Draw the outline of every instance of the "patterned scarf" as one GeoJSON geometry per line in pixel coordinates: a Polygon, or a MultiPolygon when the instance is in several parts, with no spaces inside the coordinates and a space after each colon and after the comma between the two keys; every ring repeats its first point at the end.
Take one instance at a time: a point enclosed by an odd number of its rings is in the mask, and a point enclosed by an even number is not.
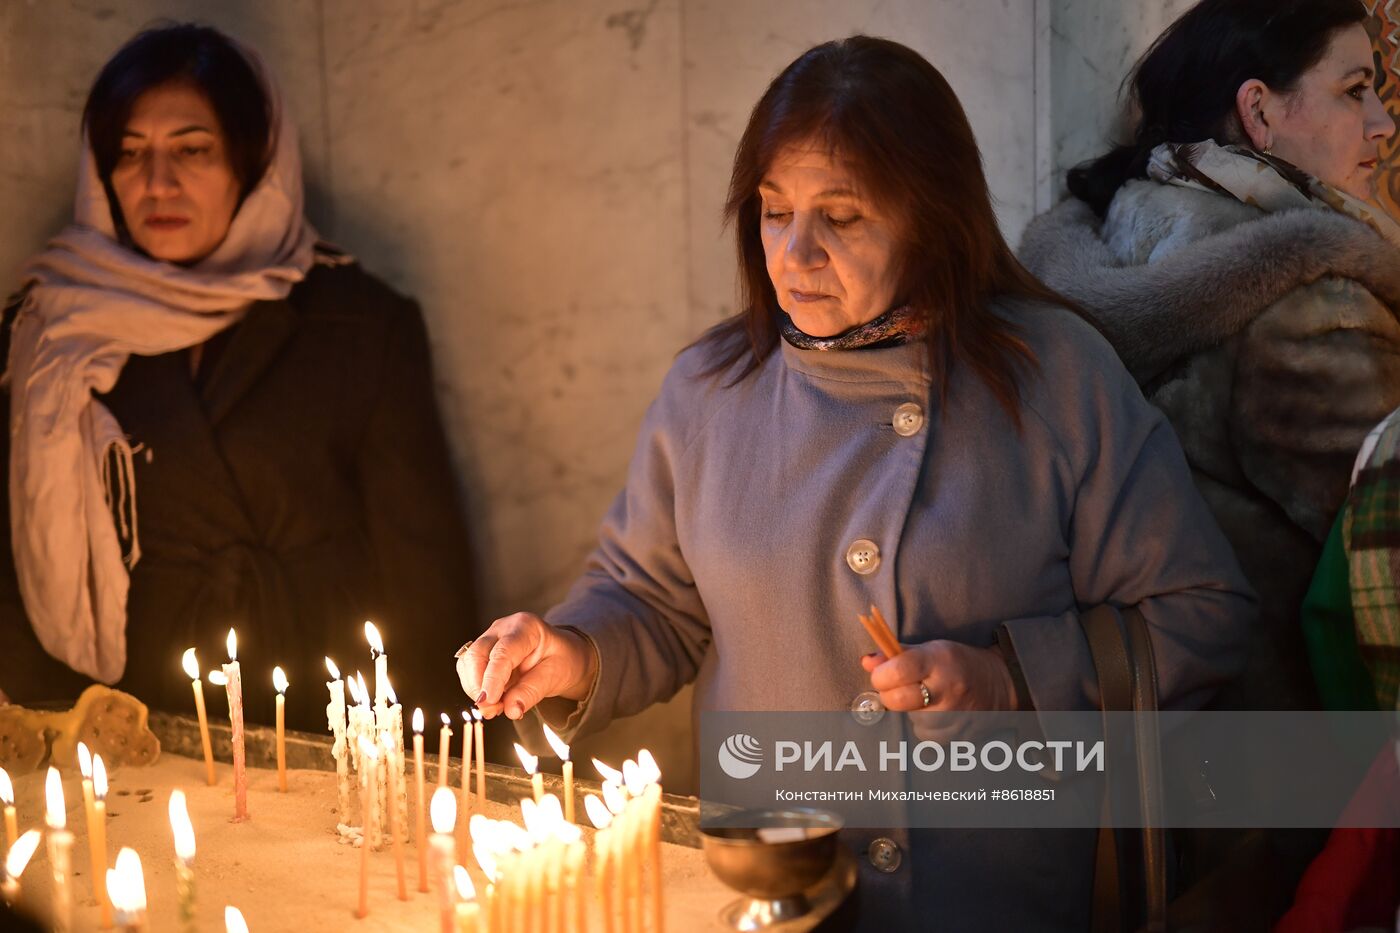
{"type": "Polygon", "coordinates": [[[1400,249],[1400,224],[1376,207],[1323,182],[1281,159],[1240,146],[1222,146],[1210,140],[1190,144],[1168,143],[1156,147],[1151,153],[1147,170],[1149,177],[1159,182],[1222,194],[1270,213],[1297,208],[1330,209],[1354,218],[1375,230],[1400,249]]]}
{"type": "Polygon", "coordinates": [[[1367,438],[1359,456],[1353,486],[1343,517],[1343,539],[1349,562],[1350,589],[1358,647],[1373,682],[1380,709],[1400,709],[1400,410],[1389,415],[1367,438]]]}
{"type": "Polygon", "coordinates": [[[825,351],[834,350],[869,349],[900,345],[923,337],[927,330],[927,317],[906,306],[901,306],[890,310],[872,320],[831,337],[814,337],[800,330],[786,313],[780,313],[779,325],[783,339],[797,349],[825,351]]]}

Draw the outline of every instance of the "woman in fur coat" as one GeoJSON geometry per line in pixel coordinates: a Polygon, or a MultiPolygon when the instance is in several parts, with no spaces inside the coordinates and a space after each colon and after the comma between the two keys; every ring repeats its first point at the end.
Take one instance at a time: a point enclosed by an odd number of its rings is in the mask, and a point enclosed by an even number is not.
{"type": "Polygon", "coordinates": [[[1400,228],[1370,202],[1379,147],[1396,129],[1373,89],[1375,75],[1364,6],[1355,0],[1203,0],[1168,29],[1141,60],[1131,81],[1139,117],[1133,141],[1069,173],[1070,200],[1032,222],[1021,245],[1029,269],[1093,314],[1146,394],[1172,420],[1194,475],[1262,600],[1262,618],[1247,672],[1222,703],[1234,708],[1294,708],[1316,704],[1299,634],[1298,610],[1328,530],[1347,493],[1351,463],[1367,432],[1400,401],[1400,228]]]}

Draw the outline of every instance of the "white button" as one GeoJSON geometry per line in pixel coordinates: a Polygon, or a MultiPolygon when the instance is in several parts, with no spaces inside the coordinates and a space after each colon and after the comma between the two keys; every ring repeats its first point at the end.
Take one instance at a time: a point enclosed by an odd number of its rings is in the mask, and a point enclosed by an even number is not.
{"type": "Polygon", "coordinates": [[[878,547],[873,541],[866,539],[860,539],[853,542],[849,547],[846,553],[846,561],[851,569],[860,575],[869,575],[877,570],[880,560],[878,547]]]}
{"type": "Polygon", "coordinates": [[[886,710],[879,698],[879,694],[872,691],[865,691],[855,696],[850,703],[850,710],[853,717],[859,724],[869,726],[878,723],[885,714],[886,710]]]}
{"type": "Polygon", "coordinates": [[[902,861],[902,853],[900,847],[892,840],[885,837],[879,837],[872,841],[867,852],[868,859],[874,868],[885,873],[893,873],[898,869],[902,861]]]}
{"type": "Polygon", "coordinates": [[[895,410],[892,421],[895,432],[900,436],[909,437],[919,432],[924,423],[924,416],[922,408],[917,404],[910,402],[901,405],[895,410]]]}

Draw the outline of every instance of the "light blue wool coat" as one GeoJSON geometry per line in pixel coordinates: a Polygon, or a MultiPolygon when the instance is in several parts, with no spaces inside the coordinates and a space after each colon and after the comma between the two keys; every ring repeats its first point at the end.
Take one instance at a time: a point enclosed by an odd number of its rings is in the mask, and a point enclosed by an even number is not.
{"type": "MultiPolygon", "coordinates": [[[[1040,364],[1022,377],[1021,429],[967,367],[954,370],[945,408],[939,415],[924,344],[846,351],[799,350],[785,343],[736,386],[728,376],[700,377],[708,351],[695,346],[680,354],[642,426],[625,488],[610,509],[584,575],[547,619],[585,632],[601,661],[593,691],[563,724],[570,733],[594,730],[664,699],[694,680],[696,711],[847,710],[854,696],[871,687],[858,659],[872,648],[855,615],[875,602],[894,623],[903,644],[946,638],[986,647],[1007,626],[1037,710],[1092,710],[1098,689],[1076,610],[1104,603],[1140,606],[1151,629],[1164,707],[1198,707],[1239,669],[1255,603],[1226,541],[1198,495],[1170,425],[1149,405],[1104,339],[1081,319],[1060,308],[1014,304],[996,311],[1018,325],[1040,364]],[[876,542],[881,557],[873,574],[857,574],[847,564],[847,548],[859,538],[876,542]],[[895,408],[912,401],[929,415],[918,432],[904,437],[892,425],[895,408]]],[[[1094,831],[847,830],[843,840],[860,854],[860,929],[889,931],[927,923],[958,930],[1086,929],[1089,908],[1094,831]],[[895,839],[904,850],[903,863],[892,875],[874,871],[862,854],[878,834],[895,839]]]]}

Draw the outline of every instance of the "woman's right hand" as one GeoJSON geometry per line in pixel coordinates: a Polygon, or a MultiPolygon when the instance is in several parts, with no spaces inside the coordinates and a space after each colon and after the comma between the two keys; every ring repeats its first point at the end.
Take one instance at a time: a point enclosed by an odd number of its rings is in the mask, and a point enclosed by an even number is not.
{"type": "Polygon", "coordinates": [[[463,689],[476,703],[484,717],[491,718],[502,712],[510,719],[517,720],[540,701],[552,697],[581,700],[587,696],[597,672],[596,652],[585,637],[572,630],[556,628],[533,613],[520,612],[494,621],[484,634],[470,643],[457,660],[457,669],[463,689]]]}

